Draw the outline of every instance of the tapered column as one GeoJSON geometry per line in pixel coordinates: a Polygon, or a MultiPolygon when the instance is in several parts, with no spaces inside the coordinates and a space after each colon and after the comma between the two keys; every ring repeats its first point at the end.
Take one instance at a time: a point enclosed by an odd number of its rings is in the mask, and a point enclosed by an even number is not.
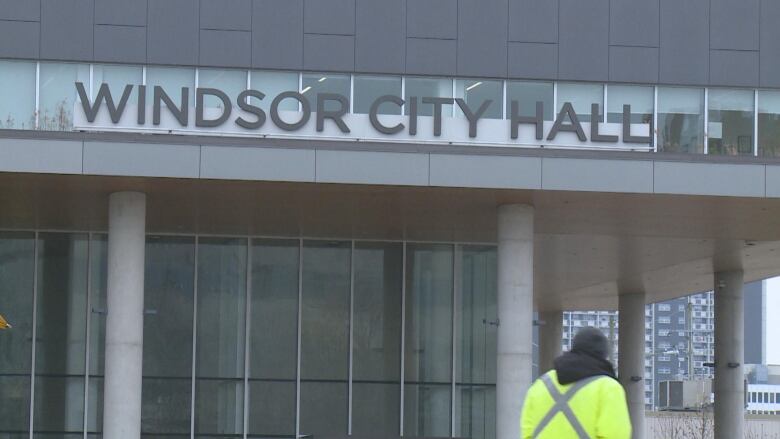
{"type": "Polygon", "coordinates": [[[105,360],[104,403],[103,411],[104,427],[103,437],[114,439],[140,439],[142,370],[145,236],[146,199],[144,193],[120,192],[109,195],[108,279],[105,360]]]}
{"type": "Polygon", "coordinates": [[[520,418],[523,400],[532,378],[533,277],[534,207],[527,205],[506,205],[498,207],[498,296],[497,301],[499,322],[497,340],[497,439],[516,439],[520,437],[520,418]]]}
{"type": "Polygon", "coordinates": [[[632,293],[619,295],[618,354],[619,379],[625,390],[630,415],[632,423],[633,439],[643,439],[645,435],[645,390],[644,371],[645,349],[645,293],[632,293]]]}
{"type": "Polygon", "coordinates": [[[539,374],[541,375],[553,368],[553,360],[562,353],[562,333],[563,327],[562,323],[563,315],[562,311],[548,311],[539,313],[539,319],[541,323],[539,326],[539,374]]]}
{"type": "Polygon", "coordinates": [[[715,273],[715,370],[714,391],[715,405],[714,409],[715,431],[715,439],[743,438],[744,422],[744,377],[743,366],[744,356],[743,271],[729,271],[715,273]]]}

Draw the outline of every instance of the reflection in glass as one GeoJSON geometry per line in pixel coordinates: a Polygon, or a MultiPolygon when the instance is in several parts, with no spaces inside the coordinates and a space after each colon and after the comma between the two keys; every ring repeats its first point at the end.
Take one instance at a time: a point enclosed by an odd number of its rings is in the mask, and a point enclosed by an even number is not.
{"type": "Polygon", "coordinates": [[[155,86],[160,86],[172,100],[177,107],[181,107],[182,88],[188,88],[188,94],[189,106],[195,106],[195,70],[191,68],[155,67],[146,67],[146,102],[147,106],[152,106],[154,102],[153,95],[155,86]]]}
{"type": "Polygon", "coordinates": [[[249,408],[248,431],[250,435],[272,436],[277,435],[295,435],[295,410],[296,388],[299,261],[299,240],[260,239],[252,241],[251,305],[250,337],[249,408]]]}
{"type": "Polygon", "coordinates": [[[568,83],[558,83],[557,111],[560,111],[564,103],[571,103],[576,114],[580,122],[591,122],[591,116],[592,104],[598,104],[599,108],[599,121],[603,122],[604,108],[603,102],[604,96],[604,86],[600,84],[568,83]]]}
{"type": "Polygon", "coordinates": [[[81,82],[86,85],[90,84],[89,65],[68,63],[48,63],[42,62],[40,66],[40,71],[38,128],[42,130],[55,131],[62,131],[71,130],[73,126],[73,113],[75,104],[79,101],[76,90],[75,82],[81,82]]]}
{"type": "Polygon", "coordinates": [[[405,346],[405,401],[404,434],[416,436],[436,436],[449,435],[450,417],[450,386],[429,385],[433,383],[450,383],[452,379],[452,365],[453,261],[453,249],[451,245],[429,244],[410,244],[407,248],[407,282],[405,346]]]}
{"type": "Polygon", "coordinates": [[[507,81],[507,92],[506,109],[507,118],[511,117],[512,101],[517,101],[518,105],[518,115],[526,117],[535,117],[536,113],[536,102],[539,101],[543,103],[543,114],[544,120],[549,121],[554,120],[554,106],[553,102],[554,94],[554,84],[550,82],[514,81],[507,81]]]}
{"type": "Polygon", "coordinates": [[[761,90],[758,94],[758,143],[759,155],[773,157],[780,156],[780,91],[767,91],[761,90]]]}
{"type": "Polygon", "coordinates": [[[33,233],[14,233],[0,232],[0,311],[13,327],[12,330],[3,331],[0,341],[0,431],[27,431],[29,427],[29,410],[30,384],[33,299],[34,257],[35,240],[33,233]]]}
{"type": "Polygon", "coordinates": [[[354,263],[353,368],[353,434],[397,434],[399,426],[401,309],[403,265],[403,249],[400,243],[366,243],[355,243],[354,263]]]}
{"type": "Polygon", "coordinates": [[[704,93],[703,89],[691,88],[658,87],[657,142],[659,151],[686,153],[704,153],[703,138],[703,129],[704,93]]]}
{"type": "MultiPolygon", "coordinates": [[[[466,103],[474,114],[486,100],[492,100],[482,117],[493,119],[503,119],[503,113],[502,103],[503,99],[503,81],[496,81],[473,79],[458,79],[456,82],[456,97],[464,99],[466,103]]],[[[461,109],[456,104],[456,114],[465,117],[461,109]]]]}
{"type": "Polygon", "coordinates": [[[301,319],[301,426],[303,434],[346,434],[347,384],[349,351],[350,269],[351,246],[349,242],[331,241],[308,241],[304,243],[303,256],[301,319]]]}
{"type": "Polygon", "coordinates": [[[197,434],[238,434],[243,432],[243,390],[245,335],[246,259],[247,252],[246,240],[222,238],[201,238],[198,244],[198,269],[196,365],[196,404],[195,421],[197,434]]]}
{"type": "Polygon", "coordinates": [[[83,429],[83,412],[86,334],[87,288],[87,234],[43,233],[39,237],[36,354],[35,431],[79,432],[83,429]]]}
{"type": "MultiPolygon", "coordinates": [[[[268,113],[273,99],[282,92],[291,91],[298,91],[299,87],[299,77],[298,73],[284,72],[251,71],[250,74],[250,83],[252,89],[262,92],[265,96],[264,100],[251,99],[252,104],[258,106],[268,113]]],[[[284,99],[277,108],[281,111],[298,111],[298,102],[293,99],[284,99]]]]}
{"type": "Polygon", "coordinates": [[[0,61],[0,129],[33,129],[35,125],[35,99],[36,63],[32,62],[8,61],[0,61]]]}
{"type": "MultiPolygon", "coordinates": [[[[405,81],[405,94],[404,99],[406,102],[404,109],[404,114],[409,114],[410,109],[409,98],[416,97],[418,105],[418,115],[423,116],[433,116],[434,104],[422,104],[422,99],[426,97],[452,97],[452,88],[453,84],[452,79],[440,78],[412,77],[407,77],[405,81]]],[[[442,117],[450,117],[453,113],[452,105],[442,105],[442,117]]]]}
{"type": "Polygon", "coordinates": [[[495,427],[496,423],[496,386],[462,385],[456,385],[455,408],[457,421],[455,425],[456,430],[454,436],[459,437],[467,437],[475,439],[490,439],[496,437],[495,427]]]}
{"type": "Polygon", "coordinates": [[[142,84],[143,78],[143,74],[142,67],[138,66],[112,65],[103,65],[97,64],[93,66],[92,100],[96,97],[102,83],[108,84],[114,102],[118,104],[127,85],[132,85],[134,86],[127,102],[132,105],[137,104],[138,96],[138,91],[137,86],[142,84]]]}
{"type": "MultiPolygon", "coordinates": [[[[301,92],[308,100],[311,105],[312,112],[317,110],[317,96],[321,93],[326,93],[337,94],[346,97],[348,102],[350,98],[350,75],[345,75],[322,73],[317,73],[313,74],[303,74],[302,79],[302,87],[301,92]]],[[[339,102],[330,100],[325,102],[325,110],[334,111],[341,109],[339,102]]],[[[346,110],[349,111],[348,105],[346,110]]]]}
{"type": "Polygon", "coordinates": [[[708,99],[708,153],[720,155],[753,155],[753,125],[754,91],[747,90],[710,89],[708,99]]]}
{"type": "Polygon", "coordinates": [[[194,306],[194,239],[189,237],[148,236],[146,247],[145,290],[144,307],[146,311],[144,319],[142,417],[142,432],[147,433],[188,433],[190,429],[190,406],[191,394],[193,310],[194,306]],[[176,340],[176,344],[169,341],[176,340]]]}
{"type": "MultiPolygon", "coordinates": [[[[370,76],[356,75],[354,78],[354,113],[364,114],[368,114],[374,101],[380,97],[386,95],[401,97],[402,83],[401,77],[387,76],[370,76]]],[[[377,114],[390,114],[401,115],[401,107],[392,103],[385,102],[378,107],[377,114]]]]}
{"type": "Polygon", "coordinates": [[[459,357],[456,380],[457,383],[496,384],[497,329],[497,310],[496,306],[497,294],[497,270],[496,249],[492,246],[463,246],[461,256],[462,261],[461,288],[457,311],[460,321],[458,325],[457,338],[459,357]]]}
{"type": "MultiPolygon", "coordinates": [[[[237,99],[239,94],[246,89],[247,83],[247,71],[232,69],[220,69],[200,68],[198,71],[198,88],[210,88],[217,89],[225,93],[229,99],[232,106],[237,107],[237,99]]],[[[204,96],[204,108],[212,108],[223,109],[223,103],[218,97],[208,94],[204,96]]]]}
{"type": "Polygon", "coordinates": [[[653,87],[645,86],[636,86],[610,85],[608,88],[607,121],[610,123],[623,123],[623,105],[630,105],[631,111],[630,123],[637,124],[645,124],[652,123],[653,119],[653,106],[654,96],[653,87]]]}

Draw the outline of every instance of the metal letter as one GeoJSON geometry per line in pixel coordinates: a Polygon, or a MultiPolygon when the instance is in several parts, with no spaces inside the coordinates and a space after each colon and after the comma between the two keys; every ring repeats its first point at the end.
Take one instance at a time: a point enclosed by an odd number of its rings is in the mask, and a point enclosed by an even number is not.
{"type": "Polygon", "coordinates": [[[587,139],[580,123],[571,103],[566,101],[563,105],[553,125],[547,138],[547,140],[554,140],[554,139],[559,131],[575,132],[580,141],[586,141],[587,139]],[[564,116],[568,116],[571,122],[568,124],[563,124],[564,116]]]}
{"type": "Polygon", "coordinates": [[[107,83],[101,84],[93,106],[90,106],[89,100],[83,82],[76,82],[76,86],[78,95],[88,122],[94,122],[100,108],[102,101],[105,100],[107,105],[110,117],[114,124],[118,123],[121,117],[133,87],[133,85],[126,85],[118,106],[115,105],[107,83]]]}
{"type": "Polygon", "coordinates": [[[309,102],[303,94],[293,91],[287,91],[276,96],[272,102],[270,110],[272,120],[276,126],[286,131],[294,131],[303,127],[308,121],[311,115],[311,107],[309,102]],[[278,107],[282,100],[287,98],[291,98],[296,100],[300,103],[302,110],[301,119],[297,122],[291,124],[283,121],[278,113],[278,107]]]}
{"type": "Polygon", "coordinates": [[[464,99],[459,98],[455,100],[461,109],[466,117],[469,123],[469,137],[473,138],[477,136],[477,123],[479,119],[484,113],[493,101],[489,100],[484,101],[475,113],[471,111],[464,99]]]}
{"type": "Polygon", "coordinates": [[[598,142],[609,142],[613,143],[619,141],[618,136],[614,135],[603,135],[599,133],[599,122],[600,118],[599,113],[599,104],[593,103],[591,106],[591,141],[598,142]]]}
{"type": "Polygon", "coordinates": [[[409,105],[409,134],[413,136],[417,134],[417,126],[418,106],[417,97],[409,97],[408,101],[409,105]]]}
{"type": "Polygon", "coordinates": [[[138,125],[145,125],[146,95],[146,85],[138,85],[137,122],[138,125]]]}
{"type": "Polygon", "coordinates": [[[404,100],[397,96],[389,95],[383,95],[374,101],[370,107],[369,116],[372,126],[381,133],[386,134],[396,134],[404,129],[404,125],[400,123],[392,127],[387,127],[381,124],[377,116],[380,105],[385,102],[392,102],[400,107],[404,105],[404,100]]]}
{"type": "Polygon", "coordinates": [[[648,123],[650,136],[631,136],[631,112],[630,105],[623,105],[623,143],[631,143],[648,144],[652,145],[653,122],[651,117],[648,123]]]}
{"type": "Polygon", "coordinates": [[[536,117],[522,116],[519,115],[519,106],[518,101],[514,100],[511,103],[511,139],[518,139],[518,132],[519,124],[523,123],[526,124],[535,124],[535,136],[537,140],[543,140],[543,135],[544,122],[543,117],[543,101],[536,101],[536,117]]]}
{"type": "Polygon", "coordinates": [[[434,136],[441,136],[442,112],[442,105],[447,104],[453,104],[454,98],[430,97],[422,97],[422,103],[427,104],[434,104],[433,118],[434,116],[434,136]]]}
{"type": "Polygon", "coordinates": [[[241,117],[236,118],[236,124],[247,129],[258,129],[266,122],[266,114],[261,108],[251,104],[248,98],[251,97],[255,97],[259,100],[264,99],[265,95],[259,91],[253,90],[245,90],[239,94],[237,101],[239,108],[256,116],[257,120],[253,122],[249,122],[241,117]]]}
{"type": "Polygon", "coordinates": [[[350,133],[350,129],[344,122],[342,118],[349,111],[349,100],[344,96],[339,94],[327,93],[317,93],[317,100],[316,125],[316,130],[321,133],[324,129],[324,120],[327,118],[332,119],[343,133],[350,133]],[[337,101],[341,107],[337,110],[325,110],[325,103],[328,101],[337,101]]]}
{"type": "Polygon", "coordinates": [[[159,125],[160,123],[161,101],[164,101],[166,106],[171,113],[181,125],[186,127],[188,123],[188,106],[189,88],[185,87],[181,87],[181,108],[178,108],[161,86],[154,86],[153,101],[153,125],[159,125]]]}
{"type": "Polygon", "coordinates": [[[227,121],[232,111],[232,104],[229,97],[223,92],[217,89],[209,88],[196,88],[196,127],[216,127],[227,121]],[[217,119],[209,120],[205,120],[203,116],[204,110],[204,95],[208,94],[219,98],[224,106],[222,113],[217,119]]]}

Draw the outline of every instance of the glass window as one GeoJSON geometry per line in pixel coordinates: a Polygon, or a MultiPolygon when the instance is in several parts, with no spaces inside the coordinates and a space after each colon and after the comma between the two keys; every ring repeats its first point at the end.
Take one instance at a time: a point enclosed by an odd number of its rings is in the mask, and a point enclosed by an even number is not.
{"type": "Polygon", "coordinates": [[[507,97],[506,108],[507,118],[511,118],[511,105],[512,101],[517,101],[518,105],[519,116],[532,117],[536,116],[536,102],[543,102],[543,110],[544,120],[549,121],[554,120],[554,113],[555,111],[553,102],[554,94],[554,87],[553,83],[543,82],[521,81],[507,81],[507,97]]]}
{"type": "MultiPolygon", "coordinates": [[[[261,101],[252,98],[252,104],[258,106],[268,113],[272,102],[275,97],[283,92],[299,90],[299,76],[297,73],[283,72],[251,71],[250,74],[250,80],[251,88],[263,93],[266,97],[261,101]]],[[[285,99],[279,104],[279,111],[298,111],[298,101],[291,99],[285,99]]]]}
{"type": "MultiPolygon", "coordinates": [[[[473,113],[477,111],[484,102],[488,100],[492,100],[482,117],[484,118],[499,119],[503,118],[503,81],[496,81],[473,79],[458,79],[456,82],[456,97],[463,98],[473,113]]],[[[460,107],[456,105],[456,114],[465,117],[460,107]]]]}
{"type": "MultiPolygon", "coordinates": [[[[155,67],[147,67],[146,72],[146,102],[147,106],[152,106],[154,102],[153,95],[155,86],[160,86],[177,106],[181,107],[182,88],[188,88],[188,105],[194,107],[195,103],[195,70],[191,68],[155,67]]],[[[147,114],[147,119],[151,116],[147,114]]]]}
{"type": "Polygon", "coordinates": [[[722,155],[753,155],[753,125],[754,94],[753,90],[710,89],[708,97],[708,153],[722,155]]]}
{"type": "MultiPolygon", "coordinates": [[[[405,80],[405,94],[404,99],[406,102],[403,113],[408,115],[410,110],[409,97],[416,97],[418,106],[418,115],[423,116],[433,116],[434,104],[423,104],[422,99],[426,97],[452,97],[452,86],[453,84],[451,79],[439,78],[407,77],[405,80]]],[[[442,117],[452,116],[452,105],[442,105],[442,117]]]]}
{"type": "MultiPolygon", "coordinates": [[[[310,102],[312,111],[316,111],[317,107],[317,95],[321,93],[330,93],[342,95],[349,101],[351,88],[349,75],[332,74],[322,73],[316,73],[312,74],[304,74],[302,77],[302,87],[301,92],[310,102]]],[[[326,101],[324,110],[333,111],[340,109],[340,104],[335,101],[326,101]]]]}
{"type": "Polygon", "coordinates": [[[464,385],[459,384],[456,389],[455,408],[455,416],[459,420],[455,425],[456,431],[454,436],[478,439],[496,438],[496,386],[464,385]]]}
{"type": "Polygon", "coordinates": [[[246,262],[247,250],[246,239],[204,238],[198,241],[198,276],[197,309],[195,417],[195,435],[243,434],[243,389],[245,337],[246,262]]]}
{"type": "Polygon", "coordinates": [[[400,412],[400,357],[402,278],[402,245],[398,243],[356,243],[354,256],[353,375],[353,427],[352,434],[363,434],[398,435],[400,412]]]}
{"type": "Polygon", "coordinates": [[[636,86],[610,85],[608,88],[607,122],[612,123],[623,123],[623,105],[630,105],[631,109],[631,115],[630,122],[634,124],[645,124],[652,123],[653,119],[654,95],[653,87],[645,86],[636,86]]]}
{"type": "Polygon", "coordinates": [[[604,86],[599,84],[558,83],[557,110],[559,113],[564,103],[571,103],[575,111],[580,122],[591,122],[591,108],[592,104],[599,104],[599,120],[603,122],[604,107],[603,103],[604,95],[604,86]]]}
{"type": "Polygon", "coordinates": [[[35,125],[35,102],[36,62],[0,61],[0,128],[11,129],[33,129],[35,125]]]}
{"type": "Polygon", "coordinates": [[[758,94],[758,141],[759,155],[775,157],[780,155],[780,91],[769,91],[761,90],[758,94]]]}
{"type": "Polygon", "coordinates": [[[90,356],[88,365],[90,372],[87,403],[88,407],[87,428],[89,432],[102,432],[103,387],[102,378],[104,373],[105,349],[105,327],[107,291],[107,236],[102,234],[93,234],[89,243],[90,275],[91,279],[90,292],[90,356]]]}
{"type": "Polygon", "coordinates": [[[704,89],[692,88],[658,87],[657,142],[659,151],[682,153],[704,153],[703,141],[704,137],[703,132],[704,89]]]}
{"type": "Polygon", "coordinates": [[[4,331],[0,337],[0,431],[27,431],[29,427],[30,383],[32,344],[33,287],[34,271],[34,250],[35,240],[33,234],[0,232],[0,312],[12,326],[11,330],[4,331]]]}
{"type": "MultiPolygon", "coordinates": [[[[247,71],[231,69],[233,70],[218,69],[200,68],[198,71],[198,88],[214,88],[222,91],[228,96],[233,107],[237,106],[238,95],[247,88],[247,71]]],[[[221,109],[223,106],[222,100],[217,97],[212,95],[204,95],[204,108],[215,109],[221,109]]],[[[217,112],[218,117],[221,112],[217,112]]]]}
{"type": "Polygon", "coordinates": [[[412,244],[407,247],[407,283],[405,346],[404,434],[415,436],[450,436],[452,362],[451,360],[453,344],[452,336],[453,288],[453,248],[449,245],[425,244],[412,244]]]}
{"type": "MultiPolygon", "coordinates": [[[[387,76],[370,76],[356,75],[354,78],[354,113],[368,114],[374,101],[380,97],[386,95],[396,96],[400,98],[402,93],[402,82],[401,77],[387,76]]],[[[392,103],[385,102],[378,107],[378,114],[390,114],[401,115],[401,107],[392,103]]]]}
{"type": "Polygon", "coordinates": [[[301,318],[301,434],[345,434],[347,430],[347,391],[349,348],[350,293],[350,268],[351,246],[350,242],[330,241],[309,241],[304,243],[303,254],[301,318]]]}
{"type": "Polygon", "coordinates": [[[296,383],[299,275],[299,240],[270,240],[264,239],[252,241],[252,259],[250,319],[250,370],[249,409],[252,415],[248,420],[248,431],[250,435],[265,436],[287,436],[295,434],[296,383]]]}
{"type": "Polygon", "coordinates": [[[38,284],[37,308],[35,420],[34,431],[79,432],[83,430],[83,414],[86,332],[87,290],[87,234],[44,233],[39,235],[38,284]]]}
{"type": "Polygon", "coordinates": [[[92,100],[96,97],[102,83],[108,84],[114,102],[118,104],[126,85],[130,84],[134,86],[132,91],[128,99],[128,104],[137,104],[138,98],[137,86],[142,84],[143,80],[143,69],[139,66],[109,65],[101,65],[97,64],[93,66],[93,71],[92,100]]]}
{"type": "Polygon", "coordinates": [[[72,130],[74,105],[79,102],[75,82],[81,82],[89,85],[89,66],[85,64],[59,63],[40,63],[39,108],[38,126],[40,130],[59,131],[72,130]]]}
{"type": "Polygon", "coordinates": [[[143,369],[142,410],[142,433],[147,434],[170,433],[186,434],[190,432],[191,380],[192,372],[192,342],[194,299],[194,239],[189,237],[148,236],[146,247],[145,275],[143,369]],[[169,340],[178,340],[174,344],[169,340]]]}

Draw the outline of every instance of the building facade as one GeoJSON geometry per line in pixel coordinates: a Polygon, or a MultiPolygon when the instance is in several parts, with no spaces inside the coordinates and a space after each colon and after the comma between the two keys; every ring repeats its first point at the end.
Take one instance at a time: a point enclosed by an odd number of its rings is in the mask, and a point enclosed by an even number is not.
{"type": "MultiPolygon", "coordinates": [[[[767,0],[620,1],[432,0],[0,0],[0,311],[14,327],[0,334],[0,437],[107,437],[112,439],[245,437],[264,438],[365,434],[516,439],[523,396],[532,379],[534,311],[542,322],[563,321],[562,310],[619,309],[618,364],[637,431],[645,431],[647,318],[655,324],[665,311],[646,312],[646,305],[701,291],[714,290],[716,377],[718,438],[740,437],[742,432],[743,284],[780,274],[780,49],[776,26],[780,8],[767,0]]],[[[562,327],[539,325],[539,369],[561,350],[562,327]]],[[[669,312],[669,333],[681,331],[669,312]]]]}

